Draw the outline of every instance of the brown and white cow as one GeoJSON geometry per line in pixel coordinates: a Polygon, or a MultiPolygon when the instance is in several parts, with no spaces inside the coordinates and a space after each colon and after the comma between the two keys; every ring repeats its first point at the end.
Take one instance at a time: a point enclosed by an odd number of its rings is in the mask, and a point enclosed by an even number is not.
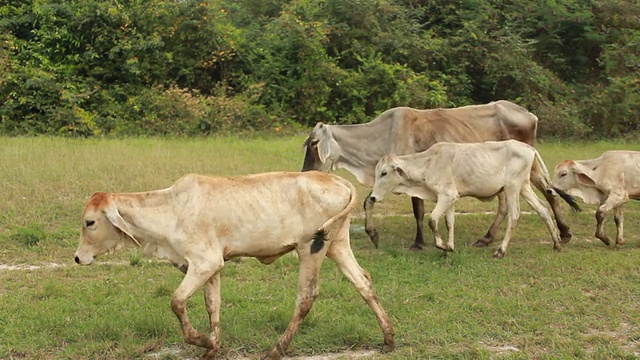
{"type": "Polygon", "coordinates": [[[595,215],[597,221],[595,236],[608,246],[610,242],[609,238],[604,232],[603,227],[605,216],[609,211],[613,210],[614,220],[617,229],[616,246],[622,245],[624,241],[623,234],[623,204],[630,199],[640,200],[640,152],[634,151],[606,151],[599,158],[579,161],[573,160],[566,160],[558,164],[555,169],[555,174],[552,184],[556,187],[580,198],[589,204],[599,205],[595,215]]]}
{"type": "Polygon", "coordinates": [[[383,352],[394,349],[392,326],[378,299],[368,273],[358,265],[350,247],[349,230],[350,214],[356,203],[356,192],[351,183],[337,176],[318,172],[299,173],[277,172],[238,177],[208,177],[197,175],[185,175],[172,186],[163,190],[135,193],[96,193],[89,199],[82,216],[82,231],[75,257],[77,264],[90,265],[96,256],[112,252],[128,244],[134,244],[143,248],[144,253],[167,259],[186,275],[172,296],[171,307],[179,320],[186,343],[208,348],[204,358],[213,358],[220,346],[220,273],[227,259],[242,256],[254,257],[265,264],[269,264],[290,251],[296,251],[300,261],[299,285],[295,311],[289,325],[277,344],[265,357],[271,359],[280,358],[319,294],[318,279],[320,266],[325,256],[335,261],[375,314],[384,336],[383,352]],[[210,317],[210,334],[199,333],[192,326],[187,314],[186,302],[201,286],[205,286],[206,307],[210,317]]]}
{"type": "MultiPolygon", "coordinates": [[[[343,168],[352,173],[361,184],[369,187],[373,186],[375,165],[384,155],[404,155],[417,153],[426,150],[438,142],[468,143],[514,139],[533,146],[535,142],[538,118],[520,106],[507,101],[498,101],[482,105],[466,106],[457,108],[420,110],[404,107],[398,107],[386,111],[369,123],[353,125],[330,125],[318,123],[304,142],[306,151],[302,171],[312,170],[329,171],[339,168],[343,168]]],[[[535,163],[531,172],[531,181],[544,195],[551,207],[562,239],[567,243],[571,238],[571,234],[560,213],[559,204],[553,193],[546,193],[550,183],[535,163]]],[[[421,249],[424,243],[423,232],[424,202],[416,197],[412,197],[413,212],[416,222],[416,234],[412,249],[421,249]]],[[[492,241],[506,211],[503,196],[498,195],[499,209],[493,223],[485,235],[476,242],[476,246],[485,246],[492,241]]],[[[379,237],[372,220],[373,204],[368,197],[364,202],[365,215],[365,229],[374,245],[378,247],[379,237]]]]}
{"type": "Polygon", "coordinates": [[[499,142],[469,143],[437,143],[422,153],[400,156],[384,156],[375,167],[375,181],[370,198],[372,202],[381,201],[387,193],[400,193],[426,200],[435,201],[436,205],[430,216],[429,226],[434,236],[436,247],[445,251],[454,251],[454,203],[462,197],[473,197],[483,200],[489,200],[500,194],[505,194],[507,226],[502,243],[493,256],[500,259],[504,256],[520,215],[519,194],[523,197],[543,219],[551,235],[556,251],[561,249],[561,240],[557,229],[547,209],[530,186],[530,176],[532,165],[536,163],[548,179],[548,172],[537,151],[531,146],[515,140],[508,140],[499,142]],[[449,237],[446,245],[443,241],[438,231],[438,220],[444,213],[449,237]]]}

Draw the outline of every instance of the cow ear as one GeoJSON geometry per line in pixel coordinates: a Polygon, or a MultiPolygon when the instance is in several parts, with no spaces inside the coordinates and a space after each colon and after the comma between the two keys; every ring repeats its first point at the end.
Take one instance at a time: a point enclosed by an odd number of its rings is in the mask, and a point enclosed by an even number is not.
{"type": "Polygon", "coordinates": [[[595,181],[590,177],[586,174],[582,172],[576,174],[577,179],[581,184],[586,186],[595,187],[596,185],[595,181]]]}
{"type": "Polygon", "coordinates": [[[405,178],[407,177],[406,173],[402,168],[398,166],[394,166],[394,169],[399,176],[405,178]]]}
{"type": "Polygon", "coordinates": [[[112,224],[129,237],[140,247],[142,246],[140,244],[131,233],[131,227],[124,219],[119,212],[116,206],[112,204],[109,208],[105,209],[105,214],[107,218],[112,224]]]}
{"type": "Polygon", "coordinates": [[[323,138],[318,142],[317,147],[318,155],[321,162],[324,163],[326,160],[330,155],[330,140],[323,138]]]}

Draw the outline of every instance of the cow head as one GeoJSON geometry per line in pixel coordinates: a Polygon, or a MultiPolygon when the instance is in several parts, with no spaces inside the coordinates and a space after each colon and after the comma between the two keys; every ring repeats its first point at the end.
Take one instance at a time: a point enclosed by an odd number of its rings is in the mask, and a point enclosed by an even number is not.
{"type": "Polygon", "coordinates": [[[557,165],[555,169],[555,175],[552,183],[553,187],[557,188],[564,191],[568,191],[584,187],[594,187],[597,185],[589,171],[579,164],[570,160],[565,160],[557,165]]]}
{"type": "Polygon", "coordinates": [[[319,122],[316,125],[304,142],[303,147],[305,151],[305,156],[302,171],[307,171],[314,170],[328,172],[334,169],[334,165],[340,154],[340,149],[338,144],[333,137],[329,126],[319,122]]]}
{"type": "Polygon", "coordinates": [[[372,201],[381,201],[389,192],[393,192],[400,185],[406,181],[407,175],[401,164],[399,162],[397,158],[393,156],[383,156],[377,164],[375,170],[375,179],[372,191],[370,197],[372,201]]]}
{"type": "Polygon", "coordinates": [[[90,265],[93,261],[95,257],[107,253],[111,253],[124,247],[127,241],[132,241],[139,245],[135,239],[130,233],[129,226],[119,213],[115,203],[111,202],[108,194],[102,193],[95,193],[88,202],[82,216],[82,229],[79,241],[79,246],[75,254],[75,262],[82,265],[90,265]]]}

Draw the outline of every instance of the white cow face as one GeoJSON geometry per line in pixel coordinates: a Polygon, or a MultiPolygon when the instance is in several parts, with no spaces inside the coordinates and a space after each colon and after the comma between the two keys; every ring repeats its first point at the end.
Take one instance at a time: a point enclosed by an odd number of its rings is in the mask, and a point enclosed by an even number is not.
{"type": "Polygon", "coordinates": [[[589,173],[575,162],[570,160],[567,160],[560,163],[556,166],[554,180],[553,178],[552,185],[557,188],[564,191],[569,191],[573,189],[578,189],[584,187],[591,187],[595,186],[595,182],[589,173]]]}
{"type": "Polygon", "coordinates": [[[370,196],[372,201],[380,201],[390,192],[394,192],[394,190],[406,180],[406,173],[394,157],[390,156],[385,156],[377,163],[375,170],[375,179],[372,192],[370,196]]]}
{"type": "Polygon", "coordinates": [[[340,156],[340,147],[333,137],[331,133],[330,127],[322,123],[318,123],[311,132],[309,136],[305,141],[303,145],[305,152],[305,156],[302,171],[307,171],[314,170],[326,172],[330,172],[334,169],[334,165],[340,156]]]}
{"type": "Polygon", "coordinates": [[[107,212],[114,211],[107,208],[103,208],[105,198],[103,193],[96,193],[91,199],[86,207],[82,217],[82,229],[79,241],[79,246],[75,254],[75,262],[82,265],[90,265],[93,261],[95,257],[107,253],[111,253],[124,247],[128,236],[121,230],[112,223],[107,212]]]}

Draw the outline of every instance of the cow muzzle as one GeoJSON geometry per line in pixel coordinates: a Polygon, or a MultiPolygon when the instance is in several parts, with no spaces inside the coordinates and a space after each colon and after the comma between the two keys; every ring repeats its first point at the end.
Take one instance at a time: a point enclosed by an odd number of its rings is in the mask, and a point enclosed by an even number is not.
{"type": "Polygon", "coordinates": [[[79,252],[77,252],[76,251],[74,260],[77,264],[82,265],[88,265],[92,264],[94,257],[92,256],[84,255],[79,252]]]}

